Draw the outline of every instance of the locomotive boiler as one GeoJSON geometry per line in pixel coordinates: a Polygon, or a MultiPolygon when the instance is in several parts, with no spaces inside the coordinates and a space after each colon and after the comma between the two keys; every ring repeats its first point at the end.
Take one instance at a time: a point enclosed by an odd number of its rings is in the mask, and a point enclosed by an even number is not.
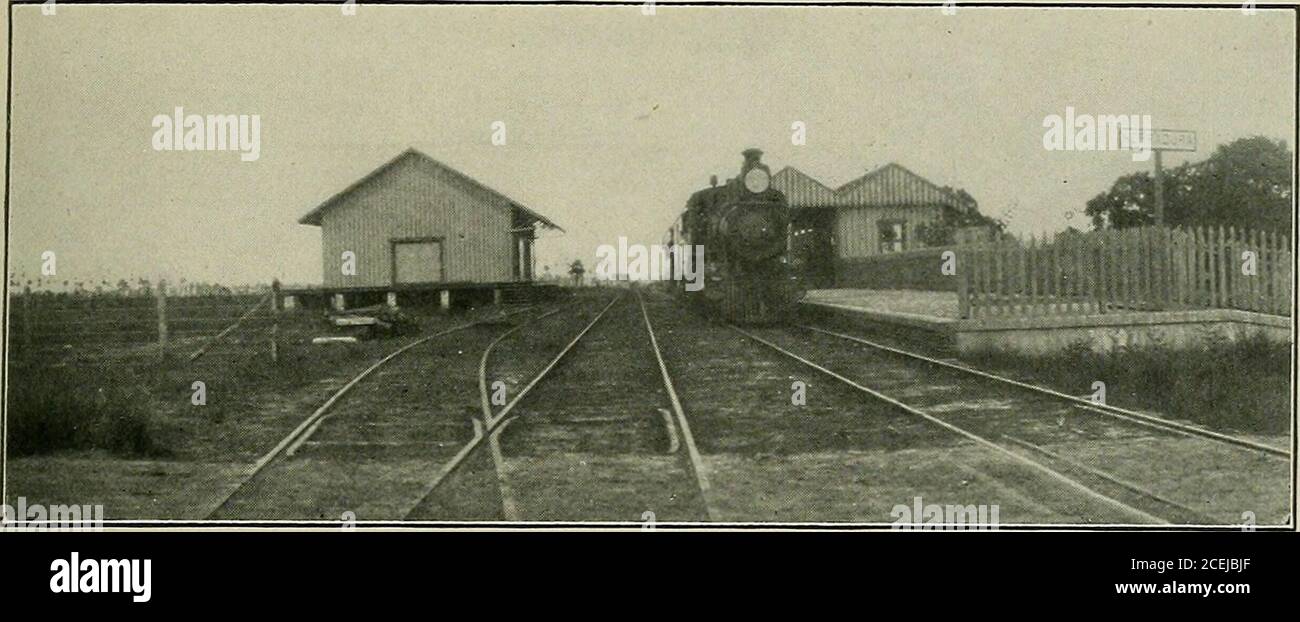
{"type": "Polygon", "coordinates": [[[725,321],[752,324],[774,323],[784,320],[797,300],[798,294],[788,260],[789,206],[783,193],[772,187],[770,168],[761,162],[762,153],[758,148],[743,151],[744,158],[739,175],[718,186],[715,180],[711,187],[694,192],[666,238],[674,261],[687,267],[686,273],[703,274],[702,287],[688,287],[689,283],[675,281],[676,290],[707,313],[725,321]]]}

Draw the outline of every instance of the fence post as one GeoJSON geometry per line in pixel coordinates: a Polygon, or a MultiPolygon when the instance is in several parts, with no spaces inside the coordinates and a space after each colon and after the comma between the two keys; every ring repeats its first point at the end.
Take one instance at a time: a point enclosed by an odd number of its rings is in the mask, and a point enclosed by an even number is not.
{"type": "Polygon", "coordinates": [[[165,359],[167,355],[168,337],[168,332],[166,306],[166,280],[160,279],[157,286],[156,295],[157,323],[160,358],[165,359]]]}
{"type": "Polygon", "coordinates": [[[1238,272],[1241,273],[1241,254],[1247,252],[1253,253],[1255,257],[1255,275],[1249,275],[1241,274],[1243,308],[1247,310],[1257,310],[1258,304],[1258,293],[1256,287],[1263,270],[1262,262],[1264,256],[1259,247],[1258,229],[1249,229],[1243,228],[1241,232],[1241,247],[1238,253],[1238,272]]]}
{"type": "Polygon", "coordinates": [[[1260,310],[1270,314],[1277,312],[1278,304],[1278,270],[1274,264],[1282,261],[1282,254],[1273,250],[1278,241],[1272,232],[1260,232],[1260,243],[1256,245],[1260,255],[1258,262],[1258,276],[1265,279],[1260,282],[1260,310]]]}
{"type": "Polygon", "coordinates": [[[957,291],[959,307],[959,319],[970,319],[970,309],[968,275],[970,268],[971,253],[966,246],[958,251],[957,278],[957,291]]]}
{"type": "Polygon", "coordinates": [[[1274,257],[1273,267],[1274,281],[1274,299],[1276,304],[1275,313],[1289,315],[1292,311],[1294,268],[1293,264],[1295,257],[1288,236],[1282,233],[1276,233],[1272,253],[1274,257]]]}
{"type": "Polygon", "coordinates": [[[1223,225],[1219,225],[1217,231],[1218,247],[1217,245],[1218,267],[1218,272],[1220,292],[1219,303],[1218,308],[1231,308],[1230,297],[1230,287],[1228,267],[1227,264],[1229,260],[1229,247],[1227,235],[1227,231],[1223,225]]]}
{"type": "Polygon", "coordinates": [[[22,333],[24,345],[30,347],[32,343],[33,339],[31,303],[31,289],[29,285],[24,287],[22,302],[22,333]]]}
{"type": "Polygon", "coordinates": [[[272,296],[270,303],[272,316],[272,323],[270,331],[270,356],[273,363],[278,362],[278,357],[279,348],[278,339],[279,325],[282,308],[281,285],[277,278],[271,282],[272,296]]]}

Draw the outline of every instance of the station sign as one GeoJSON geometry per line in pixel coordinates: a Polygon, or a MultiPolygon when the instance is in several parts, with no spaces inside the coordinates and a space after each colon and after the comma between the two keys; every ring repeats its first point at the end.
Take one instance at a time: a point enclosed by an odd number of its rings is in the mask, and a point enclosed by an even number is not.
{"type": "Polygon", "coordinates": [[[1196,132],[1185,130],[1155,129],[1148,131],[1150,138],[1150,149],[1162,151],[1197,151],[1197,139],[1196,132]]]}

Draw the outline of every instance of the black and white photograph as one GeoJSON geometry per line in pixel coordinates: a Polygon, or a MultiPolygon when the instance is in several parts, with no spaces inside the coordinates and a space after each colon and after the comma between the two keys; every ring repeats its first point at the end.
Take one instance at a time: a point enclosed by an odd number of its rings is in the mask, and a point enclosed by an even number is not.
{"type": "Polygon", "coordinates": [[[387,4],[362,0],[309,4],[84,4],[50,0],[9,6],[5,261],[3,505],[4,530],[657,530],[1044,531],[1169,530],[1294,531],[1296,9],[1239,2],[1208,7],[930,4],[387,4]]]}

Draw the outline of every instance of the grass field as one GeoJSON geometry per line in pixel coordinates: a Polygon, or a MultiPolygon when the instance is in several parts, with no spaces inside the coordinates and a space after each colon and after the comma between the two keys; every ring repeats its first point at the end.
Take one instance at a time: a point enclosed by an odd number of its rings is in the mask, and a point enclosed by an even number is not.
{"type": "Polygon", "coordinates": [[[1271,343],[1261,337],[1235,342],[1212,342],[1194,350],[1175,350],[1163,347],[1153,347],[1098,354],[1081,345],[1052,356],[1025,356],[991,353],[967,358],[967,362],[982,368],[1007,370],[1074,394],[1090,393],[1094,381],[1105,382],[1107,404],[1150,410],[1175,418],[1184,419],[1224,431],[1270,435],[1286,434],[1290,431],[1291,415],[1290,344],[1271,343]]]}
{"type": "MultiPolygon", "coordinates": [[[[360,341],[354,344],[311,345],[312,336],[333,334],[320,315],[306,311],[287,315],[281,326],[281,358],[272,363],[265,334],[237,334],[194,363],[186,358],[202,342],[201,338],[174,342],[172,356],[162,361],[155,346],[119,345],[90,357],[41,358],[12,356],[9,374],[7,499],[25,496],[32,502],[104,504],[107,519],[195,518],[235,477],[357,373],[415,336],[360,341]],[[206,403],[194,404],[195,382],[204,382],[206,403]]],[[[497,307],[446,315],[434,313],[419,316],[422,335],[501,312],[497,307]]]]}

